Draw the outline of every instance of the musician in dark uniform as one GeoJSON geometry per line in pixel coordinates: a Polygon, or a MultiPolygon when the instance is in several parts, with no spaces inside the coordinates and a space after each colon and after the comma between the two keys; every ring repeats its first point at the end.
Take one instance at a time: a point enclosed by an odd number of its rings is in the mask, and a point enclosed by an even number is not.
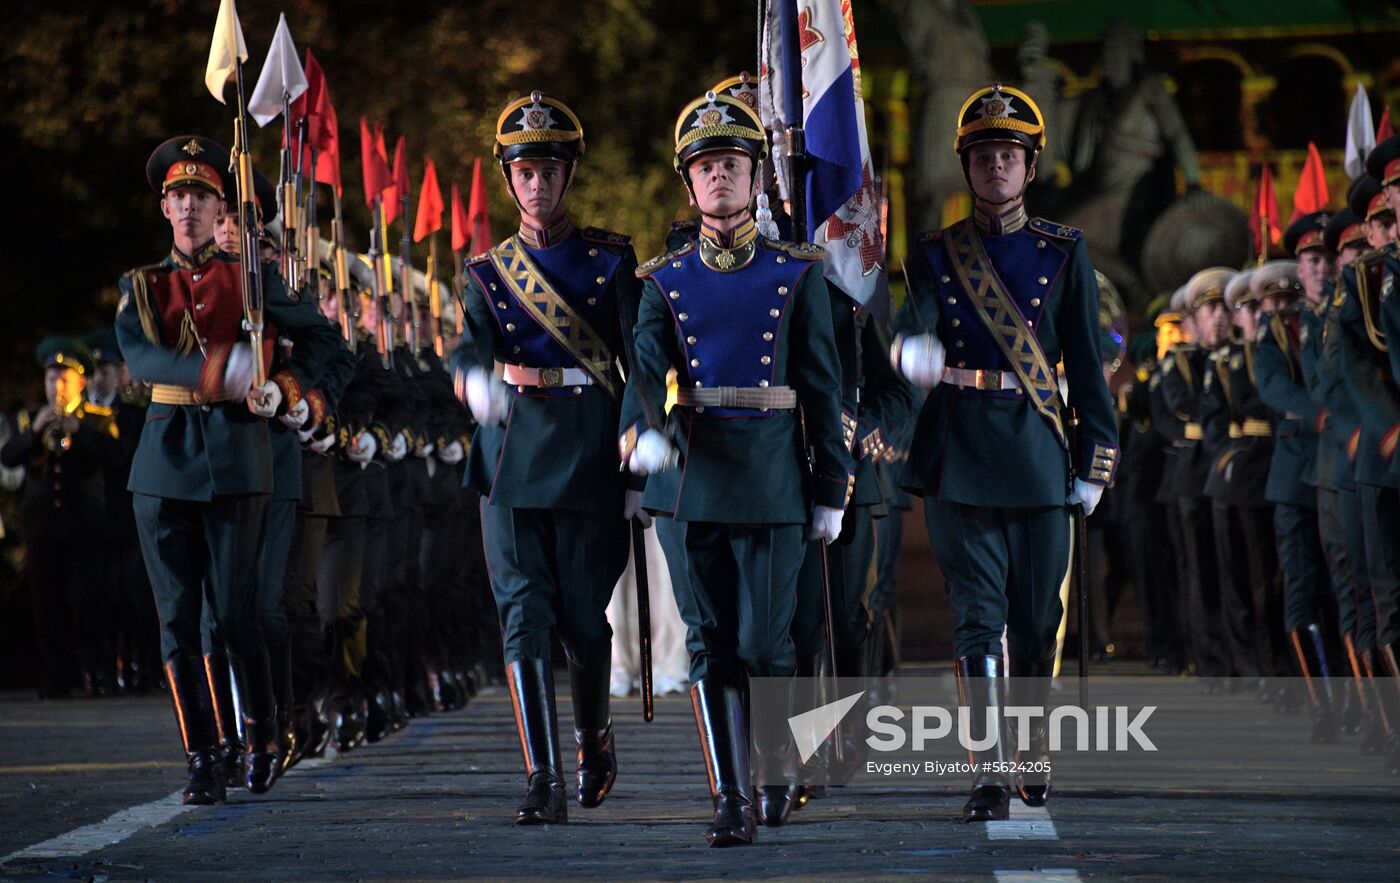
{"type": "Polygon", "coordinates": [[[98,657],[98,649],[108,647],[98,634],[111,626],[98,616],[105,599],[93,597],[94,591],[107,592],[109,586],[101,577],[105,563],[100,545],[90,541],[101,534],[105,519],[105,476],[120,456],[116,425],[110,412],[100,407],[90,412],[83,390],[94,369],[91,353],[80,343],[67,337],[50,337],[41,342],[35,355],[44,373],[45,405],[32,413],[20,411],[15,432],[0,449],[0,463],[9,468],[24,467],[24,481],[18,509],[20,534],[24,542],[40,664],[40,698],[64,698],[81,677],[90,694],[113,686],[103,683],[98,673],[113,662],[98,657]]]}
{"type": "MultiPolygon", "coordinates": [[[[1010,761],[1001,713],[1002,637],[1005,630],[1011,673],[1028,692],[1019,704],[1044,706],[1063,608],[1059,593],[1070,564],[1071,506],[1080,504],[1089,515],[1114,478],[1119,459],[1118,425],[1102,368],[1097,282],[1079,230],[1027,215],[1023,200],[1045,141],[1043,117],[1030,95],[998,83],[975,91],[959,111],[955,142],[973,198],[973,216],[943,230],[923,234],[907,265],[909,297],[896,320],[892,360],[915,385],[932,389],[918,418],[904,485],[924,498],[927,531],[945,577],[955,617],[956,668],[961,704],[971,707],[972,738],[993,737],[989,750],[969,753],[974,769],[971,795],[962,813],[965,822],[1007,819],[1013,783],[1002,772],[981,769],[980,761],[1010,761]],[[1055,365],[1064,360],[1069,401],[1062,401],[1055,365]],[[990,708],[998,731],[985,733],[990,708]],[[1071,410],[1081,422],[1077,433],[1070,425],[1071,410]]],[[[1014,783],[1026,805],[1043,805],[1050,793],[1049,776],[1021,776],[1014,783]]],[[[1031,726],[1029,761],[1042,759],[1049,746],[1044,720],[1031,726]]]]}
{"type": "MultiPolygon", "coordinates": [[[[153,384],[151,406],[129,479],[143,552],[162,624],[162,652],[190,773],[184,800],[194,804],[222,800],[225,786],[214,777],[216,733],[201,654],[200,615],[206,588],[238,682],[249,744],[244,780],[256,794],[269,788],[277,773],[276,705],[266,648],[257,614],[259,541],[267,497],[272,489],[272,453],[266,422],[251,411],[266,400],[244,401],[254,379],[254,354],[243,340],[244,304],[240,263],[214,243],[214,230],[224,214],[228,152],[210,139],[182,135],[159,146],[147,162],[147,176],[173,229],[174,247],[163,261],[123,275],[116,333],[131,372],[153,384]]],[[[265,316],[315,360],[337,345],[334,330],[315,312],[290,297],[274,267],[263,265],[265,316]]],[[[271,338],[257,358],[270,362],[271,338]]]]}
{"type": "MultiPolygon", "coordinates": [[[[832,330],[832,310],[816,247],[761,238],[752,215],[759,166],[766,154],[767,139],[756,113],[742,100],[712,91],[686,105],[676,120],[674,166],[702,217],[698,236],[637,269],[645,281],[635,338],[636,366],[621,427],[621,451],[633,472],[649,475],[644,503],[655,514],[690,652],[691,697],[709,776],[714,815],[706,840],[718,847],[753,843],[755,831],[745,698],[750,677],[790,679],[797,665],[791,635],[799,570],[806,553],[808,524],[815,542],[836,540],[852,483],[849,450],[843,442],[840,413],[841,368],[832,330]],[[663,415],[667,372],[676,369],[677,405],[663,415]],[[816,457],[808,481],[802,432],[816,457]]],[[[782,709],[767,709],[755,738],[759,759],[759,814],[766,824],[780,824],[790,806],[790,742],[782,709]]]]}
{"type": "Polygon", "coordinates": [[[634,312],[638,288],[633,251],[626,236],[594,228],[576,229],[564,205],[585,145],[582,123],[563,101],[537,91],[509,103],[498,118],[495,151],[506,186],[521,214],[519,231],[466,264],[466,330],[452,360],[458,397],[468,404],[479,426],[473,438],[465,482],[479,494],[483,541],[504,642],[504,657],[528,778],[527,794],[516,815],[521,825],[567,821],[549,643],[557,634],[569,662],[578,762],[575,798],[585,808],[604,801],[617,773],[608,688],[612,633],[604,612],[628,557],[628,520],[641,500],[621,471],[615,437],[623,384],[614,361],[627,362],[623,314],[634,312]]]}

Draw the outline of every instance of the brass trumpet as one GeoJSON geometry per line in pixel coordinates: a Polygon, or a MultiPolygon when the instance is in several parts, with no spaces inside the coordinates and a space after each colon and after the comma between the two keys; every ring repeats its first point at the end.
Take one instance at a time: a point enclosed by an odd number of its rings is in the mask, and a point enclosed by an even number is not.
{"type": "Polygon", "coordinates": [[[47,451],[54,452],[68,451],[72,445],[72,435],[65,428],[65,418],[73,413],[80,403],[80,399],[76,398],[70,400],[61,395],[56,395],[53,407],[54,419],[44,428],[41,439],[47,451]]]}

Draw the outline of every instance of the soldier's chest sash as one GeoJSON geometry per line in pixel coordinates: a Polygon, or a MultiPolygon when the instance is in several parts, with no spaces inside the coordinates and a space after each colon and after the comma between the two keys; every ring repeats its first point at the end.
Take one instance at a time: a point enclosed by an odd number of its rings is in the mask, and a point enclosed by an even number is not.
{"type": "Polygon", "coordinates": [[[240,266],[237,262],[217,258],[193,268],[172,267],[163,271],[146,271],[153,313],[158,316],[161,344],[184,354],[200,351],[213,344],[232,343],[242,339],[243,305],[240,266]]]}
{"type": "MultiPolygon", "coordinates": [[[[675,260],[651,274],[671,309],[683,358],[678,382],[691,387],[752,387],[785,385],[786,368],[778,354],[793,298],[804,272],[816,265],[761,246],[750,263],[738,271],[720,272],[705,265],[696,250],[675,260]]],[[[752,411],[742,411],[739,416],[761,416],[752,411]]],[[[718,413],[728,409],[706,409],[718,413]]]]}
{"type": "Polygon", "coordinates": [[[529,249],[509,240],[493,251],[493,258],[468,266],[488,299],[508,358],[514,363],[535,367],[592,367],[593,371],[612,378],[612,355],[600,336],[601,330],[615,324],[618,308],[609,292],[622,258],[574,234],[559,244],[541,249],[529,249]],[[516,249],[527,259],[522,262],[516,249]]]}
{"type": "Polygon", "coordinates": [[[1357,299],[1362,315],[1368,340],[1377,350],[1386,351],[1387,347],[1384,331],[1380,323],[1380,304],[1393,292],[1395,276],[1383,253],[1373,253],[1357,261],[1356,281],[1357,299]]]}

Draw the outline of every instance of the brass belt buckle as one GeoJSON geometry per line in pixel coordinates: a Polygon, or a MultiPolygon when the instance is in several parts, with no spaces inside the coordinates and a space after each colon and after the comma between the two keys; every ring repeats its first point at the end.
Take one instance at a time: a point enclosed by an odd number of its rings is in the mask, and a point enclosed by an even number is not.
{"type": "Polygon", "coordinates": [[[545,388],[556,388],[563,386],[564,369],[557,367],[547,367],[539,369],[539,386],[545,388]]]}
{"type": "Polygon", "coordinates": [[[975,369],[975,388],[982,391],[999,391],[1001,388],[1001,372],[983,369],[975,369]]]}

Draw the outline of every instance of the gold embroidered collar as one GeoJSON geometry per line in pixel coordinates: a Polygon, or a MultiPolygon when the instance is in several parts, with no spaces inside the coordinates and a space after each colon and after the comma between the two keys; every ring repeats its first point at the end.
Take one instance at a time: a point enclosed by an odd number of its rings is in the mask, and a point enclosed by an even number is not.
{"type": "Polygon", "coordinates": [[[980,233],[992,235],[1005,235],[1015,232],[1025,226],[1028,222],[1028,217],[1023,202],[1018,201],[1015,206],[1005,212],[997,213],[985,209],[980,205],[974,204],[973,219],[980,233]]]}
{"type": "Polygon", "coordinates": [[[193,256],[187,256],[176,247],[172,246],[170,257],[175,267],[182,269],[192,269],[208,262],[221,251],[215,241],[211,240],[196,250],[193,256]]]}
{"type": "Polygon", "coordinates": [[[699,237],[700,255],[702,261],[711,268],[723,272],[731,272],[742,268],[750,263],[756,253],[758,236],[757,228],[751,216],[745,218],[739,225],[727,231],[722,231],[702,221],[699,237]]]}
{"type": "Polygon", "coordinates": [[[566,239],[575,228],[566,214],[558,220],[546,228],[536,228],[522,222],[519,228],[518,235],[521,241],[526,247],[534,249],[547,248],[558,244],[566,239]]]}

